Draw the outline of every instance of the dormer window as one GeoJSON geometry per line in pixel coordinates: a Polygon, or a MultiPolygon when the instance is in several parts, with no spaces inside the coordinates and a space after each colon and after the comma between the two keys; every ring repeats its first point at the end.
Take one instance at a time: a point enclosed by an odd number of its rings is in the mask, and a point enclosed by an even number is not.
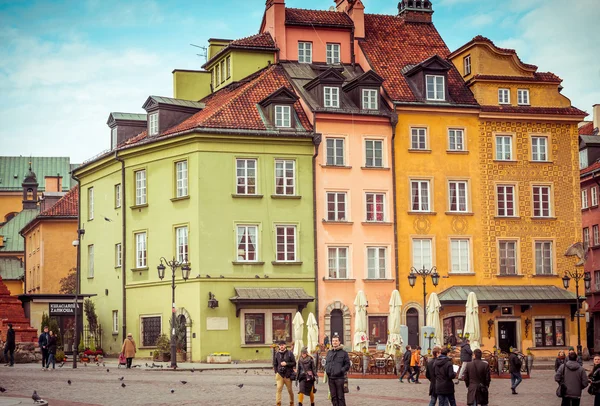
{"type": "Polygon", "coordinates": [[[463,58],[464,72],[464,76],[470,75],[471,73],[471,57],[472,56],[468,55],[463,58]]]}
{"type": "Polygon", "coordinates": [[[111,148],[114,149],[117,147],[118,140],[117,137],[117,127],[115,127],[111,129],[111,148]]]}
{"type": "Polygon", "coordinates": [[[374,89],[362,89],[362,109],[367,110],[378,110],[378,91],[374,89]]]}
{"type": "Polygon", "coordinates": [[[527,89],[518,89],[517,92],[518,100],[518,104],[521,105],[529,105],[529,90],[527,89]]]}
{"type": "Polygon", "coordinates": [[[510,89],[509,89],[502,88],[498,89],[498,103],[501,104],[510,104],[510,89]]]}
{"type": "Polygon", "coordinates": [[[158,135],[158,128],[159,130],[158,121],[158,112],[149,115],[148,124],[148,131],[150,136],[157,135],[158,135]]]}
{"type": "Polygon", "coordinates": [[[332,64],[339,64],[340,62],[340,44],[327,43],[326,46],[326,63],[331,65],[332,64]]]}
{"type": "Polygon", "coordinates": [[[275,107],[275,127],[283,127],[287,128],[291,127],[291,106],[277,105],[275,107]]]}
{"type": "Polygon", "coordinates": [[[427,100],[438,100],[445,101],[445,93],[444,76],[438,75],[426,75],[426,86],[427,100]]]}
{"type": "Polygon", "coordinates": [[[312,43],[310,42],[298,42],[298,62],[301,63],[308,63],[308,64],[312,63],[312,43]]]}
{"type": "Polygon", "coordinates": [[[339,108],[339,88],[337,87],[333,87],[325,86],[324,89],[324,107],[339,108]]]}

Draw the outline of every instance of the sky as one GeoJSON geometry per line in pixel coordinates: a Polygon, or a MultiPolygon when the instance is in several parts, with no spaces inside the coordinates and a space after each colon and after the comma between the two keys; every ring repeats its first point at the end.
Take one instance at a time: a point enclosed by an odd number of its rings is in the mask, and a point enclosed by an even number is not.
{"type": "MultiPolygon", "coordinates": [[[[172,96],[172,69],[198,69],[205,61],[200,49],[189,44],[206,46],[209,38],[240,38],[258,33],[266,0],[120,1],[107,0],[47,1],[0,0],[0,156],[70,156],[72,164],[82,162],[108,149],[110,145],[110,131],[106,124],[110,112],[144,113],[142,106],[149,95],[172,96]]],[[[433,21],[450,49],[454,50],[479,34],[488,37],[501,47],[516,49],[523,62],[538,65],[540,71],[552,71],[563,79],[563,94],[571,99],[574,106],[591,113],[593,104],[600,103],[600,0],[432,0],[434,10],[433,21]]],[[[367,13],[397,14],[397,0],[363,0],[367,13]]],[[[326,10],[334,4],[333,0],[286,0],[286,6],[326,10]]]]}

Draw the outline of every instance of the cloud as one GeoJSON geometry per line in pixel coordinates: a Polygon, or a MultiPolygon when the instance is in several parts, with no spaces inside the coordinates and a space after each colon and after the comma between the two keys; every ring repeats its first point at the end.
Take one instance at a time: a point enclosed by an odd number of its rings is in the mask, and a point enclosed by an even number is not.
{"type": "Polygon", "coordinates": [[[494,18],[489,14],[475,14],[477,15],[472,15],[466,18],[465,19],[465,23],[467,22],[473,27],[477,28],[486,26],[494,22],[494,18]]]}

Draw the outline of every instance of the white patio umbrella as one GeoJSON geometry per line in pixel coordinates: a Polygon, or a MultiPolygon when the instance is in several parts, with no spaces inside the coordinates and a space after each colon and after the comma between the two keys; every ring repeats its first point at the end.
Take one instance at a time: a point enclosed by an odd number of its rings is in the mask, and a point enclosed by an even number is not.
{"type": "Polygon", "coordinates": [[[366,310],[367,304],[367,300],[365,295],[363,291],[359,290],[356,297],[354,302],[355,310],[355,320],[354,329],[353,350],[356,351],[362,351],[362,347],[365,346],[368,348],[368,337],[366,332],[367,328],[366,310]]]}
{"type": "Polygon", "coordinates": [[[296,358],[298,358],[301,352],[301,350],[304,346],[303,337],[303,331],[304,321],[302,316],[300,312],[296,312],[296,313],[292,322],[293,330],[293,338],[294,344],[293,353],[296,358]]]}
{"type": "Polygon", "coordinates": [[[398,290],[393,290],[389,303],[388,328],[389,329],[388,338],[386,345],[385,353],[389,355],[394,355],[397,347],[401,346],[402,340],[400,333],[400,326],[401,324],[400,317],[402,301],[398,290]]]}
{"type": "Polygon", "coordinates": [[[427,314],[426,325],[430,327],[434,328],[434,338],[432,341],[432,345],[443,346],[443,333],[441,324],[439,311],[441,306],[437,293],[431,293],[427,303],[427,314]]]}
{"type": "Polygon", "coordinates": [[[467,299],[466,308],[466,316],[464,330],[463,334],[469,334],[470,345],[473,350],[480,348],[480,344],[481,336],[480,326],[478,314],[478,304],[476,296],[474,292],[470,292],[467,299]]]}
{"type": "Polygon", "coordinates": [[[311,312],[308,317],[307,322],[307,346],[309,353],[315,352],[318,341],[318,325],[315,317],[313,313],[311,312]]]}

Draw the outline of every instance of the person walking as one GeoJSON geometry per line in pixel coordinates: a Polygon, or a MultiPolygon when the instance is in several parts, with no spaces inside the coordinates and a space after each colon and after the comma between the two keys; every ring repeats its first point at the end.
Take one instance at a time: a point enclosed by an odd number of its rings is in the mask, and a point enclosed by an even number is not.
{"type": "Polygon", "coordinates": [[[518,356],[516,347],[514,348],[509,357],[509,371],[511,379],[511,390],[513,395],[519,394],[516,391],[517,385],[518,387],[522,380],[521,372],[522,362],[518,356]]]}
{"type": "Polygon", "coordinates": [[[46,370],[48,370],[51,363],[52,364],[52,368],[54,371],[55,367],[55,357],[57,349],[57,339],[56,335],[54,335],[53,331],[49,331],[48,340],[48,359],[46,365],[46,370]]]}
{"type": "Polygon", "coordinates": [[[121,352],[124,356],[126,358],[127,362],[126,368],[129,369],[131,368],[133,359],[137,351],[136,342],[133,340],[132,333],[128,333],[126,338],[123,343],[122,347],[121,352]]]}
{"type": "Polygon", "coordinates": [[[430,381],[429,389],[430,401],[429,406],[435,406],[437,399],[437,395],[435,389],[435,380],[434,365],[437,358],[440,353],[441,347],[435,346],[432,351],[432,358],[428,360],[426,366],[425,370],[425,374],[426,378],[430,381]]]}
{"type": "Polygon", "coordinates": [[[564,350],[560,350],[555,361],[555,372],[559,370],[557,369],[566,362],[566,355],[564,350]]]}
{"type": "Polygon", "coordinates": [[[420,370],[421,352],[421,347],[417,346],[415,350],[412,353],[410,361],[410,366],[412,370],[409,376],[409,383],[411,379],[416,384],[422,384],[419,381],[420,370]]]}
{"type": "Polygon", "coordinates": [[[48,369],[47,368],[49,354],[48,349],[49,334],[48,331],[48,326],[43,326],[43,330],[38,339],[38,344],[40,348],[42,355],[42,370],[48,369]]]}
{"type": "Polygon", "coordinates": [[[490,385],[491,379],[489,364],[486,361],[482,360],[482,352],[479,348],[473,351],[474,355],[474,360],[466,364],[464,376],[465,384],[468,390],[467,397],[467,405],[484,406],[488,405],[489,392],[488,389],[490,385]]]}
{"type": "Polygon", "coordinates": [[[410,384],[411,380],[412,370],[410,365],[411,363],[412,355],[411,346],[407,344],[406,349],[402,359],[403,361],[404,369],[399,379],[400,383],[403,383],[403,378],[407,373],[408,375],[408,381],[410,384]]]}
{"type": "Polygon", "coordinates": [[[588,393],[594,396],[594,406],[600,406],[600,354],[596,354],[594,357],[593,362],[594,365],[592,370],[588,376],[590,380],[590,388],[588,389],[588,393]]]}
{"type": "Polygon", "coordinates": [[[573,353],[577,355],[577,361],[579,364],[579,365],[583,366],[583,360],[581,356],[575,352],[575,350],[573,346],[569,347],[568,354],[569,356],[572,352],[573,353]]]}
{"type": "Polygon", "coordinates": [[[440,354],[435,361],[434,365],[435,387],[435,392],[440,406],[456,406],[454,384],[453,380],[456,375],[454,371],[452,360],[448,356],[449,351],[448,348],[443,348],[440,354]]]}
{"type": "Polygon", "coordinates": [[[566,391],[565,395],[562,399],[561,406],[580,406],[581,394],[583,389],[588,386],[589,380],[583,368],[577,361],[577,354],[573,352],[574,353],[569,353],[567,362],[559,368],[555,375],[555,380],[557,383],[566,385],[566,391]]]}
{"type": "Polygon", "coordinates": [[[329,391],[331,396],[331,401],[333,406],[346,406],[344,388],[345,377],[350,367],[350,360],[348,354],[340,344],[340,339],[336,332],[331,339],[332,347],[328,352],[326,356],[325,372],[328,380],[329,391]]]}
{"type": "Polygon", "coordinates": [[[298,406],[303,406],[304,396],[307,395],[310,397],[311,406],[314,406],[314,386],[317,382],[318,377],[316,365],[312,356],[308,354],[308,350],[307,347],[303,347],[298,362],[298,379],[299,385],[298,402],[298,406]]]}
{"type": "Polygon", "coordinates": [[[16,346],[15,337],[15,332],[11,323],[8,323],[8,327],[4,349],[4,357],[6,361],[5,366],[14,367],[14,351],[16,346]]]}
{"type": "Polygon", "coordinates": [[[472,361],[473,356],[473,352],[470,346],[470,339],[465,339],[460,351],[460,356],[461,366],[458,377],[458,381],[463,380],[463,377],[467,364],[472,361]]]}
{"type": "Polygon", "coordinates": [[[281,406],[282,394],[283,385],[285,385],[289,394],[290,406],[294,406],[294,396],[292,387],[291,378],[296,362],[294,355],[286,346],[286,342],[282,340],[278,344],[278,350],[275,354],[273,360],[273,365],[276,376],[276,405],[281,406]]]}

